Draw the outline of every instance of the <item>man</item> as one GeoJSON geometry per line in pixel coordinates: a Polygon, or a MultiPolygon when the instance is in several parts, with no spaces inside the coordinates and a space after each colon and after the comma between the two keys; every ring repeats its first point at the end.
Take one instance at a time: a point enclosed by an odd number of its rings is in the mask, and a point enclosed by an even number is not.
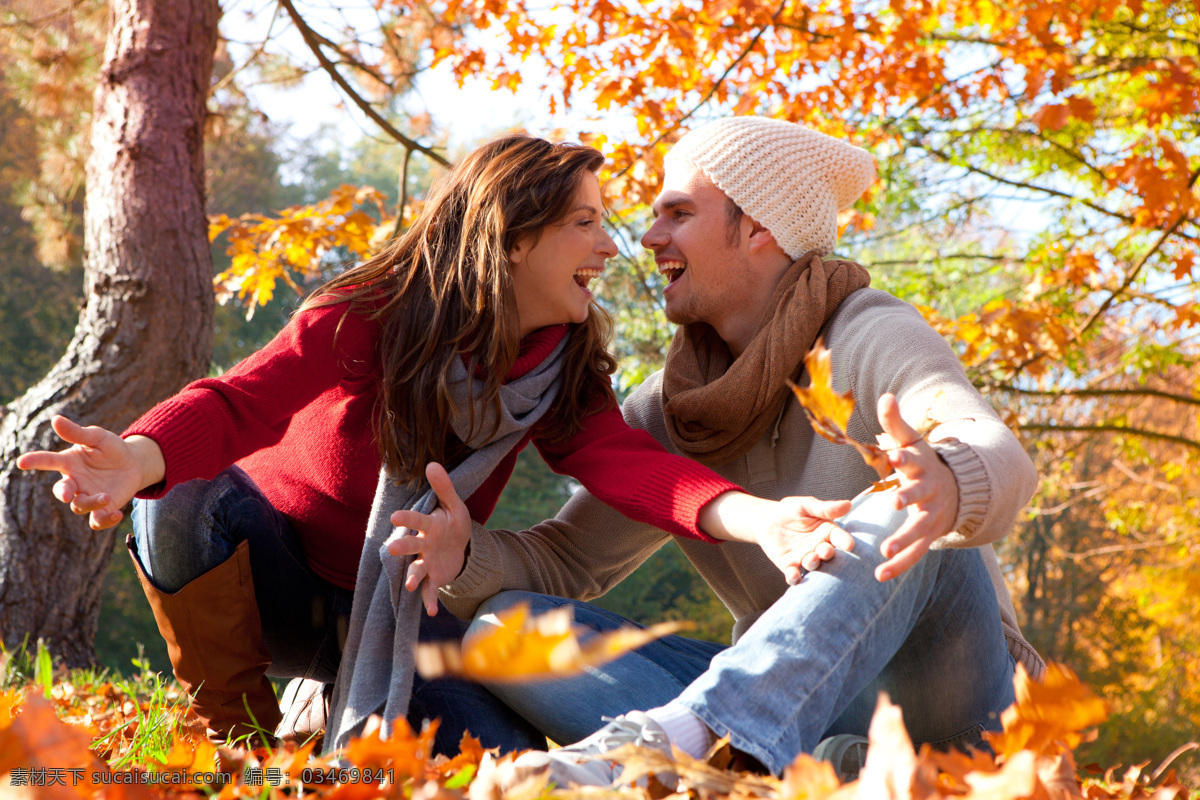
{"type": "MultiPolygon", "coordinates": [[[[574,747],[523,757],[527,766],[548,766],[557,782],[609,784],[616,774],[602,754],[630,741],[702,754],[720,736],[777,774],[801,752],[836,751],[865,733],[880,690],[901,706],[912,739],[945,747],[978,744],[983,729],[999,729],[998,714],[1011,703],[1014,658],[1037,677],[1045,665],[1019,633],[990,542],[1005,535],[1037,484],[1033,466],[1015,438],[972,387],[952,351],[909,304],[872,288],[861,265],[825,258],[836,242],[837,211],[851,206],[875,178],[874,161],[865,151],[790,122],[744,117],[716,121],[687,134],[669,154],[653,223],[642,240],[669,281],[664,293],[667,317],[679,325],[663,371],[649,378],[624,404],[625,417],[672,451],[693,457],[763,498],[805,496],[828,500],[855,497],[878,478],[853,449],[816,437],[785,379],[805,379],[802,358],[820,335],[831,351],[835,389],[852,391],[856,404],[847,432],[861,442],[887,431],[896,443],[888,455],[900,488],[858,497],[839,524],[854,536],[854,545],[792,585],[755,544],[677,541],[735,618],[734,644],[727,648],[672,637],[577,679],[492,689],[555,741],[573,741],[600,727],[602,715],[622,715],[574,747]],[[939,423],[924,441],[910,425],[930,413],[939,423]]],[[[556,518],[523,533],[472,529],[466,565],[440,595],[451,611],[486,627],[496,611],[524,599],[540,611],[568,601],[529,592],[584,600],[604,593],[669,538],[668,534],[630,521],[581,490],[556,518]]],[[[578,623],[604,630],[622,621],[583,603],[574,602],[578,623]]]]}

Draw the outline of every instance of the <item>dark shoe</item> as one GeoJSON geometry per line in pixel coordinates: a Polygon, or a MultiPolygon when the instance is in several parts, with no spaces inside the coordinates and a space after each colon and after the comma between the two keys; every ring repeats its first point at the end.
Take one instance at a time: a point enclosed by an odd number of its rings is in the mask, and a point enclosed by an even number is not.
{"type": "Polygon", "coordinates": [[[828,762],[833,766],[839,780],[844,784],[857,780],[860,772],[865,763],[868,745],[868,738],[860,736],[847,734],[840,734],[826,738],[819,743],[811,755],[814,759],[828,762]]]}
{"type": "Polygon", "coordinates": [[[175,676],[192,698],[192,709],[205,724],[214,738],[253,736],[274,731],[281,721],[280,710],[266,672],[272,658],[262,642],[262,628],[251,575],[248,542],[241,542],[231,558],[191,581],[176,593],[167,593],[156,588],[145,574],[136,553],[133,536],[126,539],[136,571],[168,650],[175,676]]]}

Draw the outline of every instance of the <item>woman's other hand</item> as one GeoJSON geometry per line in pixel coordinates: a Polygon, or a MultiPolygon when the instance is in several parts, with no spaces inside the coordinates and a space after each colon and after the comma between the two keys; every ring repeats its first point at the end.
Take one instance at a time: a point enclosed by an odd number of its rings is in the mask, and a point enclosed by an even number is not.
{"type": "Polygon", "coordinates": [[[409,510],[399,510],[392,513],[390,520],[395,527],[404,527],[417,532],[413,535],[394,538],[387,545],[389,553],[394,556],[416,555],[407,572],[405,587],[408,591],[416,591],[419,585],[427,613],[436,616],[439,588],[452,582],[462,570],[465,560],[465,552],[471,536],[471,519],[464,503],[458,495],[446,470],[440,463],[430,463],[426,469],[426,476],[439,501],[439,507],[427,515],[409,510]]]}
{"type": "Polygon", "coordinates": [[[73,446],[60,452],[36,451],[23,454],[15,461],[18,468],[26,470],[58,471],[62,477],[53,487],[53,495],[66,504],[78,515],[88,514],[91,529],[99,530],[115,526],[123,517],[122,509],[142,489],[162,480],[165,470],[162,454],[156,442],[146,437],[132,436],[126,439],[98,426],[83,427],[60,415],[53,418],[52,426],[57,435],[73,446]]]}

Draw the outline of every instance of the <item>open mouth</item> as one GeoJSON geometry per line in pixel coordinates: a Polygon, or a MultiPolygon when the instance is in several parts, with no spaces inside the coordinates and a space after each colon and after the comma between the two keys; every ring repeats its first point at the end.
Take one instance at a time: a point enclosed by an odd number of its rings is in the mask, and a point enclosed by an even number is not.
{"type": "Polygon", "coordinates": [[[686,270],[687,266],[685,262],[676,260],[664,260],[658,263],[658,271],[668,279],[668,285],[676,281],[686,270]]]}
{"type": "Polygon", "coordinates": [[[588,290],[590,281],[598,277],[602,274],[602,270],[597,268],[584,268],[576,271],[573,276],[574,281],[583,289],[588,290]]]}

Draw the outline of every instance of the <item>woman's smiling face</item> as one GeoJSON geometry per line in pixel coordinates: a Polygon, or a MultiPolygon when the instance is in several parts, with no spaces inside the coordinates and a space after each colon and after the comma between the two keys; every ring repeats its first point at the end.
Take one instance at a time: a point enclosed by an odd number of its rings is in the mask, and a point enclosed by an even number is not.
{"type": "Polygon", "coordinates": [[[598,179],[593,173],[586,172],[581,175],[568,213],[558,222],[543,229],[535,236],[528,236],[517,243],[509,256],[522,337],[541,328],[564,323],[581,323],[586,320],[592,295],[588,288],[589,283],[604,272],[606,259],[618,254],[615,243],[601,224],[603,208],[598,179]]]}

